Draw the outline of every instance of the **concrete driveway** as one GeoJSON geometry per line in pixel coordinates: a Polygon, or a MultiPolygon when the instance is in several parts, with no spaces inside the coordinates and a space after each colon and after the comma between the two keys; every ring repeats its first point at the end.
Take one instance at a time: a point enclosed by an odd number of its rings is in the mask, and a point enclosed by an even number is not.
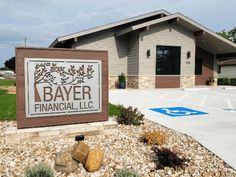
{"type": "Polygon", "coordinates": [[[236,89],[232,89],[226,90],[220,87],[219,87],[208,90],[203,90],[199,89],[195,90],[170,89],[136,90],[109,90],[109,96],[110,102],[114,104],[122,104],[126,106],[130,105],[139,108],[144,115],[146,119],[149,119],[165,126],[175,130],[193,137],[204,146],[214,153],[236,170],[236,108],[234,112],[233,110],[236,106],[236,89]],[[209,114],[176,117],[172,117],[150,110],[150,108],[161,108],[164,107],[183,107],[205,112],[209,114]]]}

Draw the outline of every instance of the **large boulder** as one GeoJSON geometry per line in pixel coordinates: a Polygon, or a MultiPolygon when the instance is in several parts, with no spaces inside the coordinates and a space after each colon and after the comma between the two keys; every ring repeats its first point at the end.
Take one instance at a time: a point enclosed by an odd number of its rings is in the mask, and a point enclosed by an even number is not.
{"type": "Polygon", "coordinates": [[[78,167],[78,165],[79,165],[77,161],[73,159],[70,152],[68,151],[62,151],[60,152],[59,152],[56,156],[54,168],[55,170],[60,172],[71,173],[75,171],[78,167]]]}
{"type": "Polygon", "coordinates": [[[85,166],[84,166],[87,171],[89,172],[93,172],[98,170],[101,166],[103,161],[104,155],[104,151],[96,149],[90,149],[85,163],[85,166]]]}
{"type": "Polygon", "coordinates": [[[78,145],[77,143],[71,153],[73,159],[74,159],[82,163],[82,164],[86,164],[85,163],[89,150],[89,146],[83,142],[79,142],[78,145]]]}

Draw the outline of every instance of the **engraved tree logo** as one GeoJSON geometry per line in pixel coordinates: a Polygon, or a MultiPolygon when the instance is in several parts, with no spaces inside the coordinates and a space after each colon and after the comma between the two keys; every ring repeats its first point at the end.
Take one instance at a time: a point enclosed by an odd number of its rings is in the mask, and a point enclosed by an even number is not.
{"type": "Polygon", "coordinates": [[[77,85],[85,82],[85,79],[92,79],[93,77],[94,70],[93,69],[93,65],[88,65],[86,68],[83,64],[77,68],[76,67],[75,65],[69,65],[71,66],[67,69],[63,66],[58,66],[57,63],[42,62],[36,64],[34,74],[34,79],[35,97],[35,101],[41,101],[36,85],[38,84],[46,83],[50,85],[50,86],[55,85],[59,86],[66,85],[77,85]]]}

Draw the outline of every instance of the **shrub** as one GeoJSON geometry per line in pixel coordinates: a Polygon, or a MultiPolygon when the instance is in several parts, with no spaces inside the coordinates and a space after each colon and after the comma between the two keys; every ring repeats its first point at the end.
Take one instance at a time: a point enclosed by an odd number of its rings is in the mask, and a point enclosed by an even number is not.
{"type": "Polygon", "coordinates": [[[170,149],[166,148],[158,148],[156,145],[153,149],[156,155],[157,159],[157,169],[163,169],[165,167],[170,167],[175,169],[179,168],[183,168],[185,166],[185,162],[188,162],[189,160],[185,158],[180,158],[177,154],[177,152],[172,152],[170,149]]]}
{"type": "Polygon", "coordinates": [[[126,77],[124,73],[120,73],[122,74],[118,76],[118,87],[121,89],[125,89],[126,87],[126,77]]]}
{"type": "Polygon", "coordinates": [[[115,177],[140,177],[140,175],[132,170],[126,169],[121,169],[123,170],[119,170],[115,175],[115,177]]]}
{"type": "Polygon", "coordinates": [[[34,165],[36,166],[28,167],[25,172],[25,177],[54,177],[53,172],[51,168],[45,164],[39,163],[41,164],[34,165]]]}
{"type": "Polygon", "coordinates": [[[149,132],[145,132],[141,137],[141,141],[148,144],[149,145],[161,145],[165,143],[167,139],[167,135],[163,132],[157,131],[147,131],[149,132]]]}
{"type": "Polygon", "coordinates": [[[144,119],[144,115],[139,111],[138,112],[138,108],[134,108],[134,109],[130,106],[126,108],[122,105],[119,105],[120,113],[120,114],[117,118],[118,123],[128,125],[133,125],[137,126],[142,124],[144,119]]]}
{"type": "Polygon", "coordinates": [[[236,86],[236,78],[230,78],[230,85],[236,86]]]}
{"type": "Polygon", "coordinates": [[[227,78],[218,78],[217,80],[217,84],[220,85],[229,85],[230,84],[230,80],[227,78]]]}
{"type": "Polygon", "coordinates": [[[1,66],[0,71],[2,70],[3,71],[8,70],[10,69],[6,67],[2,67],[1,66]]]}
{"type": "Polygon", "coordinates": [[[124,73],[121,73],[118,77],[119,82],[123,82],[124,84],[126,82],[126,78],[124,73]]]}

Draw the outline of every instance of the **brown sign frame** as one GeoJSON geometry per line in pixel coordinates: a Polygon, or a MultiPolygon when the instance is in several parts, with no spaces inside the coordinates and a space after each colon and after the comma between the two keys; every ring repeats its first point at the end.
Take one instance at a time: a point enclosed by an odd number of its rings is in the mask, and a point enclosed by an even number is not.
{"type": "Polygon", "coordinates": [[[42,48],[33,48],[17,47],[16,50],[16,91],[17,123],[17,128],[21,129],[22,128],[27,128],[48,126],[61,125],[81,123],[95,122],[102,121],[108,121],[108,51],[101,51],[79,50],[74,49],[42,48]],[[102,112],[96,113],[69,115],[56,116],[38,117],[26,118],[25,95],[25,83],[24,62],[25,58],[43,58],[47,59],[48,58],[53,59],[51,58],[62,59],[69,59],[74,60],[72,59],[100,60],[102,64],[102,112]]]}

